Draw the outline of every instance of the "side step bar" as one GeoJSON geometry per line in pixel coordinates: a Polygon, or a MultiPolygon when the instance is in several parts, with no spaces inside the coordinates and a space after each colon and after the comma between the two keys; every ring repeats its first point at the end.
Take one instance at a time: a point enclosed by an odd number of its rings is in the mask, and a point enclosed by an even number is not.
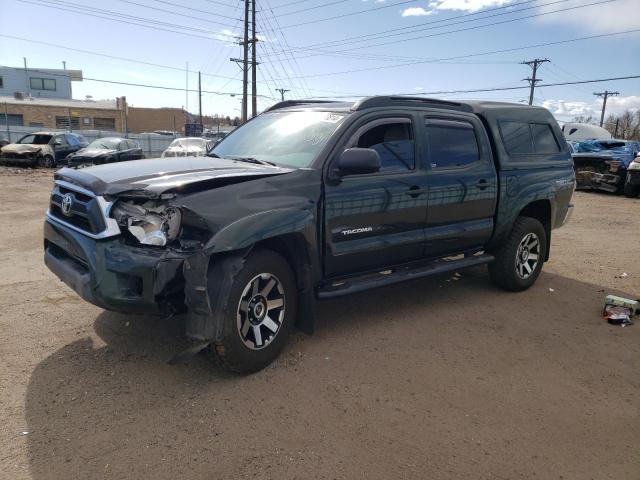
{"type": "Polygon", "coordinates": [[[408,265],[366,275],[334,280],[319,288],[317,296],[321,299],[331,298],[410,280],[474,266],[491,263],[494,259],[494,255],[482,254],[480,255],[469,256],[456,260],[437,260],[418,266],[408,265]]]}

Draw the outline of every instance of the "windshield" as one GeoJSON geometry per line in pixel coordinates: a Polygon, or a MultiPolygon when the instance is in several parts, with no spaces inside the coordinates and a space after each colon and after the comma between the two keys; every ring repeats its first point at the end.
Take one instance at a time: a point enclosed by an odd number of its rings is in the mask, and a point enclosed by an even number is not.
{"type": "Polygon", "coordinates": [[[275,111],[262,114],[232,132],[213,148],[210,153],[214,153],[222,157],[234,157],[251,158],[289,167],[308,167],[344,119],[346,114],[331,112],[308,111],[280,112],[275,111]]]}
{"type": "Polygon", "coordinates": [[[93,141],[88,145],[87,149],[103,149],[114,150],[118,149],[118,147],[120,140],[116,138],[100,138],[102,139],[97,139],[93,141]]]}
{"type": "Polygon", "coordinates": [[[187,148],[191,147],[206,148],[206,140],[199,138],[180,138],[182,139],[177,139],[173,141],[170,145],[170,147],[178,147],[187,148]]]}
{"type": "Polygon", "coordinates": [[[52,137],[51,135],[35,134],[27,135],[18,141],[19,144],[32,144],[41,145],[48,144],[52,137]]]}

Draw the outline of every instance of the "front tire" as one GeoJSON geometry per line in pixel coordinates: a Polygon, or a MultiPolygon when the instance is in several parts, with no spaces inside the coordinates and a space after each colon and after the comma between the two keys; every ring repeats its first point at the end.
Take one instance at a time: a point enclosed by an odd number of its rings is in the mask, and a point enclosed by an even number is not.
{"type": "MultiPolygon", "coordinates": [[[[258,371],[266,367],[279,355],[285,344],[295,318],[297,306],[297,293],[294,275],[285,259],[275,252],[268,250],[258,250],[251,253],[245,260],[244,265],[233,281],[220,316],[223,326],[222,340],[212,344],[210,348],[225,369],[237,373],[250,373],[258,371]]],[[[210,277],[212,289],[219,288],[221,283],[210,277]]],[[[213,297],[220,292],[210,292],[213,297]]]]}
{"type": "Polygon", "coordinates": [[[508,291],[519,291],[526,290],[535,283],[541,271],[547,251],[547,236],[544,226],[536,219],[528,217],[518,217],[507,240],[499,249],[494,252],[495,261],[489,265],[489,271],[490,277],[494,284],[508,291]]]}
{"type": "Polygon", "coordinates": [[[54,158],[49,155],[44,155],[37,158],[37,166],[41,168],[53,168],[54,164],[54,158]]]}

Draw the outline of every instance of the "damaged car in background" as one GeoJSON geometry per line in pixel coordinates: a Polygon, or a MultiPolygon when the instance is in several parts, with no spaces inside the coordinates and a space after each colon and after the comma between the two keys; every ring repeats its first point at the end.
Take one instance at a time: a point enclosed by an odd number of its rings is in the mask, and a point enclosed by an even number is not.
{"type": "Polygon", "coordinates": [[[138,143],[133,140],[116,137],[104,137],[92,141],[87,147],[69,155],[66,159],[68,166],[94,165],[109,163],[143,159],[145,158],[142,150],[138,143]]]}
{"type": "Polygon", "coordinates": [[[215,142],[210,141],[206,139],[198,137],[188,137],[184,138],[179,138],[174,140],[169,146],[169,147],[162,152],[161,157],[177,157],[200,156],[205,155],[208,150],[212,147],[215,142]]]}
{"type": "Polygon", "coordinates": [[[588,140],[580,142],[572,143],[571,147],[576,177],[576,189],[581,190],[599,190],[614,193],[622,193],[625,188],[628,168],[638,152],[638,142],[619,140],[588,140]]]}
{"type": "Polygon", "coordinates": [[[52,168],[60,164],[70,154],[79,150],[89,144],[82,135],[71,133],[37,132],[23,136],[15,143],[6,145],[0,149],[0,159],[1,163],[20,165],[35,167],[52,168]]]}

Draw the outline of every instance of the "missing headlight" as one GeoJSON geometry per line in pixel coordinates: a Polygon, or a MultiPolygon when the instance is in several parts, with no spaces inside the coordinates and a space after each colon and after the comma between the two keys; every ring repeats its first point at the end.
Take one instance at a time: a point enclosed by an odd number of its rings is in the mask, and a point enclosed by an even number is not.
{"type": "Polygon", "coordinates": [[[180,231],[181,219],[181,212],[177,207],[169,206],[159,203],[150,201],[142,204],[137,204],[131,201],[119,201],[113,209],[113,216],[121,227],[125,228],[142,244],[159,246],[163,246],[176,239],[180,231]]]}

